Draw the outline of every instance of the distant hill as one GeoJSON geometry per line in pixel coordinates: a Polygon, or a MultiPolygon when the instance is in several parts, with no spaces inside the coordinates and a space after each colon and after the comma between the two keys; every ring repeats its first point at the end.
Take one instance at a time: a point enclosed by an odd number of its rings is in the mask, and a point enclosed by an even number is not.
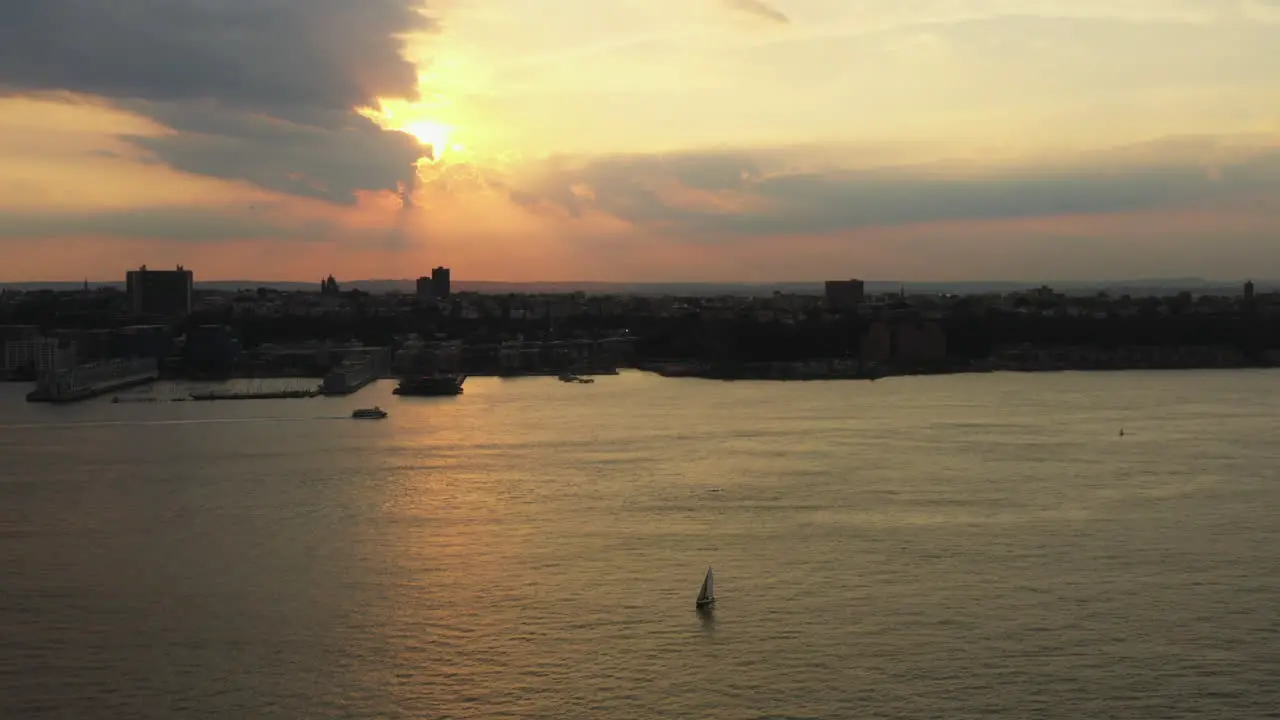
{"type": "MultiPolygon", "coordinates": [[[[1091,294],[1102,291],[1117,295],[1170,295],[1185,291],[1200,294],[1232,295],[1240,292],[1244,281],[1210,280],[1199,278],[1168,278],[1115,281],[995,281],[921,282],[890,280],[866,281],[867,293],[893,293],[904,287],[910,294],[966,294],[1007,293],[1045,285],[1069,294],[1091,294]]],[[[619,283],[584,281],[526,282],[480,281],[453,281],[454,292],[476,292],[490,294],[547,294],[577,292],[601,294],[704,296],[730,295],[739,296],[768,296],[776,292],[814,295],[823,293],[823,282],[731,283],[619,283]]],[[[284,291],[318,291],[318,283],[248,280],[196,281],[196,290],[231,291],[264,287],[284,291]]],[[[408,279],[370,279],[339,282],[343,289],[357,289],[376,294],[396,292],[413,293],[416,281],[408,279]]],[[[83,282],[50,282],[0,283],[0,288],[15,290],[75,290],[83,287],[83,282]]],[[[1280,289],[1280,281],[1263,280],[1255,282],[1259,293],[1280,289]]],[[[124,282],[90,282],[91,287],[124,288],[124,282]]]]}

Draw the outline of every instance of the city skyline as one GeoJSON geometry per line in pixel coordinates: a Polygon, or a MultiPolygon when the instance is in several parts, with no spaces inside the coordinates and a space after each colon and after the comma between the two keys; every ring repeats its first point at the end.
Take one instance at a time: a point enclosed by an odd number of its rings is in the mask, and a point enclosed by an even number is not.
{"type": "MultiPolygon", "coordinates": [[[[1280,279],[1256,278],[1237,279],[1188,277],[1184,278],[1135,278],[1108,280],[996,279],[940,281],[882,278],[855,280],[864,284],[867,293],[896,295],[902,291],[914,296],[943,295],[981,295],[1029,292],[1046,287],[1075,296],[1106,295],[1169,296],[1188,291],[1194,295],[1227,296],[1241,295],[1248,284],[1263,293],[1280,292],[1280,279]]],[[[460,279],[450,283],[455,292],[502,295],[507,294],[556,294],[579,293],[632,296],[767,296],[775,294],[822,295],[829,280],[744,281],[740,282],[654,281],[608,282],[581,280],[498,281],[477,279],[460,279]]],[[[336,278],[332,274],[318,284],[323,295],[347,290],[358,290],[373,294],[432,294],[431,277],[403,278],[336,278]]],[[[316,292],[317,282],[243,278],[201,279],[197,276],[191,285],[196,291],[238,292],[263,288],[286,292],[316,292]]],[[[129,292],[127,280],[87,279],[77,280],[51,280],[20,282],[0,282],[0,291],[96,291],[106,289],[129,292]]]]}
{"type": "Polygon", "coordinates": [[[262,277],[305,282],[340,268],[348,277],[415,277],[440,264],[488,281],[737,282],[903,277],[935,282],[1001,278],[1280,277],[1280,57],[1280,4],[1269,1],[1142,0],[1128,4],[1051,0],[891,3],[824,0],[723,0],[619,2],[604,10],[587,0],[557,0],[539,11],[515,0],[432,0],[371,0],[358,4],[288,0],[267,11],[247,0],[145,13],[137,0],[124,0],[70,13],[64,0],[20,4],[0,27],[0,134],[0,283],[117,276],[129,267],[186,265],[208,280],[262,277]]]}

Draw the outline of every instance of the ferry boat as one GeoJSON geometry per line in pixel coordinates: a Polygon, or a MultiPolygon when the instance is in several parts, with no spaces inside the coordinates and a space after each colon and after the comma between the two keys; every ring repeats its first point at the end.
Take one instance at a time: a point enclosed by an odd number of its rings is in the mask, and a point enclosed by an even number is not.
{"type": "Polygon", "coordinates": [[[453,396],[462,394],[466,375],[431,375],[412,378],[402,378],[398,387],[393,391],[395,395],[408,396],[453,396]]]}
{"type": "Polygon", "coordinates": [[[387,417],[389,413],[376,406],[372,408],[360,409],[355,410],[352,414],[352,419],[381,419],[387,417]]]}

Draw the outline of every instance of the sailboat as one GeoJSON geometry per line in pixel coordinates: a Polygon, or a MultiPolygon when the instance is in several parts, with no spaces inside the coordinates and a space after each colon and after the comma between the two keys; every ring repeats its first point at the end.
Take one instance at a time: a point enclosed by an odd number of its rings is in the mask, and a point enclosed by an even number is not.
{"type": "Polygon", "coordinates": [[[714,578],[714,574],[709,566],[705,577],[696,601],[696,608],[701,609],[706,609],[711,607],[715,603],[714,578]]]}

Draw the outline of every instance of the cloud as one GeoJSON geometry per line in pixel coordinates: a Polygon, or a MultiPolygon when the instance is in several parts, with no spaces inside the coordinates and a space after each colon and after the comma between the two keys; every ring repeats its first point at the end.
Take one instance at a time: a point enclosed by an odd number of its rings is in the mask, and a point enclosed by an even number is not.
{"type": "Polygon", "coordinates": [[[1280,220],[1280,147],[1263,139],[1172,138],[1166,141],[1078,156],[984,163],[887,159],[858,160],[861,148],[784,148],[547,161],[539,169],[508,173],[464,165],[430,166],[417,196],[425,212],[388,213],[394,198],[363,195],[354,208],[292,198],[225,200],[203,204],[70,211],[66,208],[0,210],[0,247],[10,247],[1,280],[60,277],[96,276],[113,264],[186,264],[204,277],[261,277],[301,280],[342,269],[340,276],[410,276],[442,263],[473,279],[774,280],[852,276],[948,279],[1005,277],[1080,278],[1201,274],[1222,277],[1280,274],[1273,256],[1274,229],[1280,220]]]}
{"type": "Polygon", "coordinates": [[[176,103],[131,102],[126,105],[179,132],[156,136],[127,136],[128,141],[177,170],[232,180],[245,180],[269,190],[352,204],[360,190],[397,192],[415,185],[414,160],[430,152],[409,134],[383,131],[370,120],[355,114],[343,115],[322,124],[300,124],[266,116],[237,112],[208,101],[176,103]]]}
{"type": "Polygon", "coordinates": [[[411,164],[423,153],[420,146],[402,134],[385,132],[355,113],[353,108],[374,105],[379,97],[416,98],[417,70],[401,54],[405,35],[435,30],[435,22],[419,10],[416,0],[191,0],[164,3],[153,0],[3,0],[0,9],[0,94],[16,95],[64,92],[101,97],[158,121],[177,132],[171,136],[133,139],[161,160],[187,171],[246,180],[276,189],[350,203],[354,190],[392,190],[412,178],[411,164]]]}
{"type": "Polygon", "coordinates": [[[789,18],[781,12],[759,0],[726,0],[729,6],[736,9],[776,23],[785,24],[790,24],[789,18]]]}
{"type": "Polygon", "coordinates": [[[401,57],[400,35],[434,27],[410,0],[186,0],[177,3],[148,0],[87,1],[83,0],[6,0],[0,9],[0,83],[21,90],[67,90],[106,97],[173,101],[216,98],[228,105],[258,111],[265,109],[319,108],[343,112],[381,95],[407,96],[416,92],[416,70],[401,57]]]}
{"type": "Polygon", "coordinates": [[[533,198],[565,208],[567,213],[604,212],[640,227],[711,243],[756,236],[816,235],[870,228],[920,224],[1108,214],[1188,207],[1280,193],[1280,147],[1263,145],[1241,148],[1226,147],[1209,139],[1179,139],[1157,144],[1118,149],[1074,159],[998,165],[941,162],[846,169],[786,167],[779,152],[712,152],[677,155],[636,155],[601,158],[573,168],[553,167],[535,183],[518,187],[526,204],[533,198]]]}
{"type": "MultiPolygon", "coordinates": [[[[258,238],[303,242],[349,241],[355,246],[411,251],[429,237],[432,249],[460,254],[482,244],[497,253],[487,262],[502,263],[516,246],[532,251],[559,237],[584,258],[607,248],[614,257],[661,244],[671,257],[693,252],[711,262],[727,262],[738,253],[767,265],[770,252],[785,254],[787,246],[827,247],[837,257],[842,238],[947,237],[969,227],[962,247],[978,249],[990,228],[1031,228],[1030,234],[1050,232],[1042,228],[1085,228],[1083,235],[1114,224],[1117,244],[1125,245],[1141,228],[1115,225],[1120,217],[1142,217],[1145,228],[1179,215],[1178,231],[1190,228],[1189,217],[1206,237],[1220,231],[1224,238],[1257,228],[1231,225],[1239,218],[1280,220],[1280,145],[1263,135],[1230,138],[1184,137],[1072,156],[976,161],[945,161],[945,150],[863,146],[791,147],[553,159],[507,171],[464,163],[426,166],[415,196],[421,212],[389,213],[395,198],[362,194],[353,208],[293,198],[276,203],[250,195],[207,200],[201,204],[74,211],[64,207],[0,211],[0,235],[33,245],[66,237],[149,238],[187,245],[258,238]]],[[[203,163],[203,173],[223,172],[218,163],[253,169],[254,157],[225,156],[215,144],[183,162],[203,163]]],[[[280,138],[263,137],[266,144],[297,140],[298,134],[284,131],[280,138]]],[[[262,184],[274,183],[269,162],[260,168],[262,184]]],[[[203,135],[216,138],[216,117],[203,135]]],[[[307,154],[305,144],[281,152],[307,154]]]]}
{"type": "Polygon", "coordinates": [[[255,217],[242,209],[185,207],[143,207],[126,210],[98,210],[75,212],[61,210],[54,212],[44,211],[0,210],[0,226],[5,227],[5,236],[30,241],[35,240],[50,241],[65,237],[82,237],[87,236],[194,242],[218,241],[228,239],[266,236],[304,239],[329,232],[331,225],[318,220],[293,228],[273,222],[266,216],[255,217]]]}

